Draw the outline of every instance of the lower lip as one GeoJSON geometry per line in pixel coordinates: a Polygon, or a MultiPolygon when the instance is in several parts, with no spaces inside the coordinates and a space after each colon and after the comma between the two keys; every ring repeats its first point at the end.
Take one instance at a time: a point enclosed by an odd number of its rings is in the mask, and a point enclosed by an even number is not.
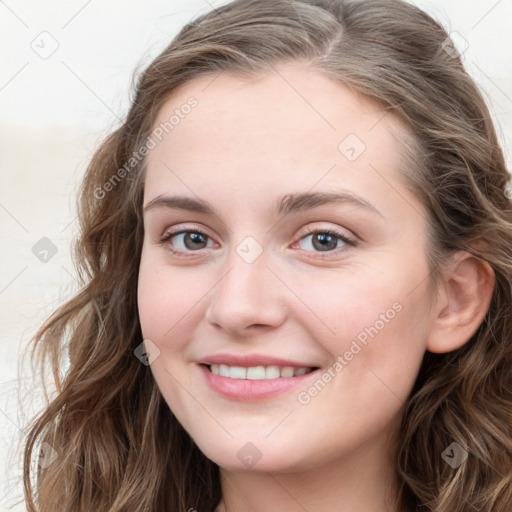
{"type": "Polygon", "coordinates": [[[241,401],[255,401],[268,399],[302,385],[313,376],[316,374],[317,370],[312,371],[303,375],[290,378],[263,379],[259,380],[241,379],[234,379],[214,374],[209,370],[207,366],[201,364],[199,366],[209,387],[214,391],[226,398],[241,401]]]}

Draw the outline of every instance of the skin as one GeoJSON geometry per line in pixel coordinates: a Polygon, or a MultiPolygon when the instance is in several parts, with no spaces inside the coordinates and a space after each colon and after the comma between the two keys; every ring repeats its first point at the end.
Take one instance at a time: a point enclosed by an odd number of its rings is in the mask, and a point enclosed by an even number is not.
{"type": "Polygon", "coordinates": [[[161,109],[154,126],[164,121],[192,95],[199,103],[148,155],[144,205],[162,195],[181,195],[208,202],[215,215],[156,207],[144,212],[145,235],[139,277],[138,301],[142,334],[159,348],[160,354],[151,364],[152,373],[169,407],[205,455],[221,467],[223,499],[216,511],[336,511],[367,512],[397,511],[391,502],[397,484],[393,469],[393,456],[404,405],[413,385],[426,349],[442,353],[459,347],[470,338],[486,314],[494,278],[488,265],[460,252],[446,267],[443,287],[433,290],[427,263],[426,215],[420,201],[405,188],[401,174],[401,140],[408,136],[398,119],[339,84],[299,63],[290,63],[252,81],[228,73],[196,79],[173,93],[161,109]],[[367,327],[373,326],[394,306],[399,310],[361,349],[307,404],[298,401],[298,392],[307,391],[317,377],[301,387],[258,403],[225,399],[206,386],[197,361],[212,354],[264,354],[306,362],[325,373],[367,327]],[[327,204],[277,217],[273,206],[286,194],[313,191],[353,193],[371,203],[380,214],[348,202],[327,204]],[[337,147],[348,134],[356,134],[367,148],[354,162],[349,161],[337,147]],[[323,229],[333,229],[357,242],[354,246],[335,240],[326,252],[313,243],[323,229]],[[254,238],[264,251],[249,264],[235,250],[248,235],[254,238]],[[185,241],[182,234],[160,244],[167,231],[201,229],[209,236],[196,246],[185,241]],[[250,468],[236,454],[250,441],[262,457],[250,468]]]}

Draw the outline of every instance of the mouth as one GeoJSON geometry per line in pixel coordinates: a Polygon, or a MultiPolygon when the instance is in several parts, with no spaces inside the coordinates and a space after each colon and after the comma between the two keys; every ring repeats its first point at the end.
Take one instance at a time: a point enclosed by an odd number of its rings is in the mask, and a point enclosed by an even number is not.
{"type": "Polygon", "coordinates": [[[203,364],[211,374],[231,379],[244,380],[251,380],[255,381],[262,380],[272,380],[297,377],[310,373],[318,369],[318,367],[304,367],[282,366],[275,365],[246,367],[242,366],[232,366],[224,364],[203,364]]]}
{"type": "Polygon", "coordinates": [[[279,397],[290,393],[298,388],[305,387],[311,384],[311,380],[318,376],[319,367],[295,366],[272,364],[251,366],[230,365],[217,362],[203,362],[197,365],[201,371],[206,385],[217,394],[230,401],[243,402],[250,402],[266,400],[279,397]]]}

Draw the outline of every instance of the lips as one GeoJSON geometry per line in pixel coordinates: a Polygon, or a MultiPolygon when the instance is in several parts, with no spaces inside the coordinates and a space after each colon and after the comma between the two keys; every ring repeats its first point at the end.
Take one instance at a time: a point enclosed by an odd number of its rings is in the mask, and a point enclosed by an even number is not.
{"type": "Polygon", "coordinates": [[[308,363],[261,355],[254,355],[238,356],[227,354],[219,354],[197,361],[207,384],[212,390],[228,399],[242,401],[252,401],[268,399],[292,389],[301,384],[313,374],[319,368],[308,363]]]}

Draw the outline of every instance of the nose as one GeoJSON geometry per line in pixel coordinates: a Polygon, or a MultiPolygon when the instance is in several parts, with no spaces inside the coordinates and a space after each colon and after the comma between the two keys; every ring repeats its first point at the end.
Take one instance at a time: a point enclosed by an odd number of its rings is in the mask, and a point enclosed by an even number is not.
{"type": "Polygon", "coordinates": [[[276,277],[276,271],[269,268],[265,250],[255,261],[248,263],[234,251],[223,269],[223,276],[211,292],[209,304],[205,314],[206,320],[217,328],[224,330],[235,336],[246,336],[251,332],[258,332],[262,329],[271,327],[276,328],[284,322],[287,314],[285,285],[276,277]]]}

